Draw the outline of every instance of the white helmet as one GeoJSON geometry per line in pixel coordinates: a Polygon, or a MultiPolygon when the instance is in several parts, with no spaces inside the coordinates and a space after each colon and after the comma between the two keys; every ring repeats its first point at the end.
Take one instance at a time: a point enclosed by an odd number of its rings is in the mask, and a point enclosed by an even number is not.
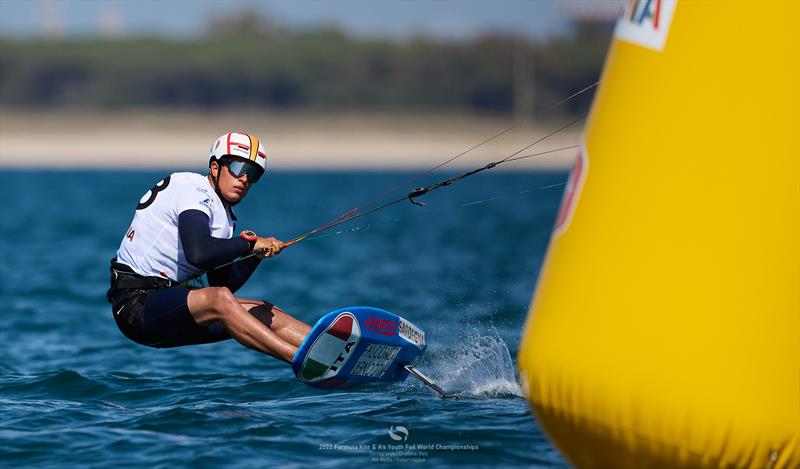
{"type": "Polygon", "coordinates": [[[248,159],[266,171],[266,163],[267,159],[265,147],[257,137],[253,135],[240,132],[232,132],[220,136],[211,147],[209,163],[228,155],[248,159]]]}

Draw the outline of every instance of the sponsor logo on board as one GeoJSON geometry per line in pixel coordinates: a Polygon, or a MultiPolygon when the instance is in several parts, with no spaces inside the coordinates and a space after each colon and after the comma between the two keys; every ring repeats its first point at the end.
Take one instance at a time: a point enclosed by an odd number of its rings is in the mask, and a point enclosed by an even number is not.
{"type": "Polygon", "coordinates": [[[380,378],[384,376],[387,370],[397,356],[402,347],[376,344],[369,344],[366,349],[350,372],[351,374],[376,378],[380,378]]]}
{"type": "Polygon", "coordinates": [[[365,320],[364,324],[367,330],[376,333],[389,336],[393,336],[396,334],[397,326],[397,321],[388,320],[375,317],[370,317],[365,320]]]}
{"type": "Polygon", "coordinates": [[[614,34],[619,39],[658,51],[663,51],[677,4],[677,0],[629,0],[625,14],[618,20],[614,34]]]}
{"type": "Polygon", "coordinates": [[[399,322],[398,333],[400,337],[413,344],[421,349],[425,347],[425,336],[424,332],[411,323],[399,317],[399,322]]]}

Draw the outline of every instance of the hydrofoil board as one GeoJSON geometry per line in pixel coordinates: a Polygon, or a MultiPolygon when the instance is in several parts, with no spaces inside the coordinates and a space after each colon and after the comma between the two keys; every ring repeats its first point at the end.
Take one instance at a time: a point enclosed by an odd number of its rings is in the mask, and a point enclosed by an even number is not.
{"type": "Polygon", "coordinates": [[[380,382],[396,382],[405,380],[409,373],[406,367],[410,367],[425,350],[425,335],[422,330],[406,319],[378,308],[359,306],[336,310],[325,315],[316,322],[292,359],[292,371],[300,381],[312,387],[326,389],[345,388],[380,382]]]}

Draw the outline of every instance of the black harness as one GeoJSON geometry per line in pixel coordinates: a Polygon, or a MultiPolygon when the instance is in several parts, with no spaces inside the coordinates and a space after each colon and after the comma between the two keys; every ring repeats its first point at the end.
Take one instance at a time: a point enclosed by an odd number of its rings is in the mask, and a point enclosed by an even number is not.
{"type": "Polygon", "coordinates": [[[111,298],[122,290],[129,290],[133,289],[140,290],[152,290],[174,286],[176,283],[171,280],[160,277],[147,277],[136,274],[129,266],[120,263],[114,258],[111,262],[111,287],[106,295],[110,302],[111,298]]]}

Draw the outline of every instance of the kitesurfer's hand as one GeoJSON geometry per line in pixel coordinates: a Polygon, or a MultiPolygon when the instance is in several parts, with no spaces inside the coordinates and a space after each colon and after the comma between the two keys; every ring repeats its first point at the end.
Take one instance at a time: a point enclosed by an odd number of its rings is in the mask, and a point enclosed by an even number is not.
{"type": "Polygon", "coordinates": [[[279,240],[273,237],[257,237],[257,239],[253,251],[257,253],[257,257],[262,259],[266,257],[272,257],[280,253],[283,247],[283,243],[279,240]]]}

